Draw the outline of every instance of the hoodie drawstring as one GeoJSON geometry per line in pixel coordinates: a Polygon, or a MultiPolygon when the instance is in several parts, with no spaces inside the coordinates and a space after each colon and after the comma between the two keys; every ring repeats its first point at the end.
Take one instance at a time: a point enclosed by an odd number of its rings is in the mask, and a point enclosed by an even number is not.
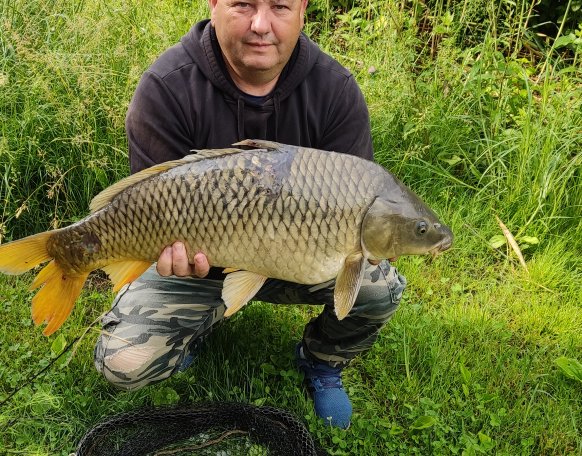
{"type": "Polygon", "coordinates": [[[275,123],[275,137],[274,139],[277,143],[278,139],[278,128],[279,120],[278,122],[280,107],[280,94],[277,90],[274,95],[274,103],[275,123]]]}
{"type": "Polygon", "coordinates": [[[238,120],[237,125],[238,140],[241,141],[245,139],[244,136],[244,109],[245,105],[243,97],[239,96],[238,98],[237,119],[238,120]]]}

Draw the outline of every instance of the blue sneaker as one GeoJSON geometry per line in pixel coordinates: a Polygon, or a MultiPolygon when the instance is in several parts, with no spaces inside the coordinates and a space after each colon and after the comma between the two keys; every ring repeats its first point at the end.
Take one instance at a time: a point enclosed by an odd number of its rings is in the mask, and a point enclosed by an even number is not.
{"type": "Polygon", "coordinates": [[[304,374],[307,388],[314,402],[315,414],[331,426],[347,429],[349,426],[352,413],[352,406],[349,398],[342,384],[341,377],[342,368],[334,368],[322,363],[315,361],[308,360],[304,355],[301,342],[296,347],[295,355],[298,370],[304,374]]]}
{"type": "Polygon", "coordinates": [[[207,338],[208,334],[204,334],[204,335],[193,341],[189,347],[187,347],[187,351],[180,365],[177,369],[178,372],[182,372],[189,368],[197,357],[198,357],[201,351],[206,338],[207,338]]]}

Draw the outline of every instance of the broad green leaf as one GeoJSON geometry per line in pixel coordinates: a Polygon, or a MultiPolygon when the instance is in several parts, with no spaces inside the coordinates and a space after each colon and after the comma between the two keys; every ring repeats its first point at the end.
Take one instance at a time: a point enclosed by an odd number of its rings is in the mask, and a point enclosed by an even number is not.
{"type": "Polygon", "coordinates": [[[497,427],[501,425],[501,421],[500,417],[496,414],[492,412],[489,414],[490,418],[490,425],[493,426],[497,427]]]}
{"type": "Polygon", "coordinates": [[[568,377],[575,380],[582,382],[582,364],[574,358],[568,358],[563,356],[556,359],[555,362],[564,374],[568,377]]]}
{"type": "Polygon", "coordinates": [[[462,378],[465,384],[470,384],[471,380],[471,374],[469,370],[465,367],[463,363],[460,363],[459,367],[462,378]]]}
{"type": "Polygon", "coordinates": [[[51,345],[51,352],[54,358],[55,357],[59,355],[60,355],[67,345],[67,341],[64,335],[63,334],[59,334],[59,336],[55,338],[51,345]]]}
{"type": "Polygon", "coordinates": [[[495,446],[495,442],[487,435],[479,431],[478,436],[482,449],[486,450],[490,450],[491,449],[495,446]]]}
{"type": "Polygon", "coordinates": [[[537,237],[527,236],[523,236],[519,238],[519,240],[521,243],[525,243],[533,245],[539,244],[539,240],[537,237]]]}
{"type": "Polygon", "coordinates": [[[262,363],[261,366],[261,370],[266,374],[270,375],[274,375],[277,373],[276,369],[272,364],[266,363],[262,363]]]}
{"type": "Polygon", "coordinates": [[[152,399],[155,406],[166,405],[170,405],[178,403],[180,398],[177,392],[173,389],[169,387],[164,387],[160,389],[155,391],[152,396],[152,399]]]}
{"type": "Polygon", "coordinates": [[[391,428],[393,423],[390,421],[386,419],[379,419],[376,424],[377,424],[381,426],[387,428],[391,428]]]}
{"type": "Polygon", "coordinates": [[[451,166],[453,166],[462,161],[462,159],[457,155],[452,156],[454,157],[448,158],[442,158],[442,160],[451,166]]]}
{"type": "Polygon", "coordinates": [[[445,26],[450,26],[453,24],[454,20],[454,14],[448,11],[444,16],[443,19],[443,24],[447,25],[445,26]]]}
{"type": "Polygon", "coordinates": [[[559,38],[555,40],[554,44],[554,48],[557,49],[561,47],[563,47],[573,43],[574,42],[576,37],[572,32],[571,34],[559,37],[559,38]]]}
{"type": "Polygon", "coordinates": [[[435,418],[431,416],[425,416],[422,416],[415,420],[415,422],[409,427],[412,429],[420,430],[429,428],[435,425],[437,422],[436,418],[435,418]]]}
{"type": "Polygon", "coordinates": [[[463,291],[463,287],[460,283],[456,283],[452,285],[451,290],[454,293],[459,293],[463,291]]]}
{"type": "Polygon", "coordinates": [[[506,239],[504,235],[500,234],[498,234],[490,238],[488,242],[491,247],[495,249],[499,248],[506,244],[506,239]]]}
{"type": "Polygon", "coordinates": [[[404,428],[396,424],[393,424],[389,432],[389,434],[393,436],[400,435],[404,433],[404,428]]]}

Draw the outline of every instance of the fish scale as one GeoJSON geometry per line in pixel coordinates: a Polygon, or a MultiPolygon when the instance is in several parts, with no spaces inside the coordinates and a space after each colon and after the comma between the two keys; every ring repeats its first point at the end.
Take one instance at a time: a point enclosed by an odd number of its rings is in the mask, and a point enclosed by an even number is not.
{"type": "Polygon", "coordinates": [[[304,284],[318,284],[335,278],[334,301],[338,318],[344,318],[350,310],[358,291],[366,260],[378,260],[405,254],[434,253],[449,249],[453,234],[421,200],[381,166],[354,156],[251,139],[239,144],[245,148],[203,150],[179,160],[158,165],[126,178],[106,189],[91,202],[92,214],[71,226],[35,235],[0,246],[0,272],[18,274],[52,258],[33,283],[33,287],[43,286],[33,300],[33,318],[36,323],[47,322],[44,334],[54,333],[68,315],[90,271],[101,267],[109,274],[116,290],[137,277],[158,258],[165,247],[177,241],[185,242],[190,261],[198,251],[205,253],[211,265],[237,270],[226,275],[222,295],[230,315],[247,303],[268,277],[304,284]]]}

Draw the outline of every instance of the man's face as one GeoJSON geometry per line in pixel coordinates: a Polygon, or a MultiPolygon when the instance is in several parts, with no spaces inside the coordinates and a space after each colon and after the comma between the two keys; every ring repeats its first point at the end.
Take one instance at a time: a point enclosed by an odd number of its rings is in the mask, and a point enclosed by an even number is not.
{"type": "Polygon", "coordinates": [[[245,76],[257,71],[275,75],[279,74],[289,59],[297,42],[299,35],[304,23],[304,15],[308,0],[209,0],[211,11],[211,20],[214,27],[223,53],[228,63],[239,76],[245,76]]]}

